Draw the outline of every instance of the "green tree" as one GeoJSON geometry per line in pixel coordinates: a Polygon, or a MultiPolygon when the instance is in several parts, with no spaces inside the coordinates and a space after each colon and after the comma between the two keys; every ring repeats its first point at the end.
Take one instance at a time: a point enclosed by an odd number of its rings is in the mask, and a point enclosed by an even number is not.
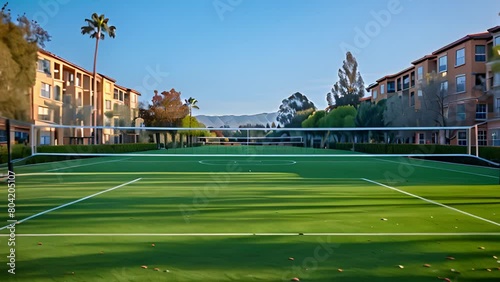
{"type": "MultiPolygon", "coordinates": [[[[93,125],[97,127],[97,117],[98,113],[97,108],[97,75],[96,71],[99,41],[105,39],[105,35],[107,35],[111,38],[114,38],[116,34],[116,26],[109,26],[108,23],[109,19],[105,18],[104,14],[98,15],[97,13],[93,13],[90,19],[85,19],[86,25],[81,27],[81,33],[84,35],[89,35],[91,39],[95,39],[95,45],[93,65],[93,93],[92,91],[94,108],[93,125]]],[[[97,135],[97,130],[98,129],[94,128],[94,144],[97,144],[98,140],[97,135]]]]}
{"type": "Polygon", "coordinates": [[[312,113],[307,119],[302,122],[302,127],[305,128],[314,128],[319,127],[319,120],[325,116],[326,115],[326,111],[322,110],[319,110],[312,113]]]}
{"type": "Polygon", "coordinates": [[[29,120],[30,99],[29,92],[31,87],[35,84],[36,78],[36,72],[37,52],[39,47],[44,47],[44,43],[50,40],[50,35],[34,21],[30,21],[25,15],[20,16],[15,20],[12,19],[10,10],[5,3],[0,10],[0,116],[21,120],[29,120]]]}
{"type": "MultiPolygon", "coordinates": [[[[356,127],[384,127],[384,113],[386,105],[386,99],[384,99],[375,104],[370,102],[364,102],[359,105],[357,109],[357,113],[355,119],[355,123],[356,127]]],[[[379,142],[383,136],[379,134],[379,131],[371,132],[358,132],[362,135],[362,140],[368,141],[374,139],[379,142]]]]}
{"type": "MultiPolygon", "coordinates": [[[[355,127],[355,119],[357,112],[356,107],[348,105],[349,106],[343,106],[337,107],[332,110],[318,121],[319,127],[333,127],[337,128],[348,127],[355,127]]],[[[347,132],[338,131],[340,132],[333,132],[334,140],[335,142],[346,141],[346,137],[349,138],[353,135],[347,132]]],[[[331,132],[328,131],[325,138],[325,142],[329,141],[329,136],[331,132]]]]}
{"type": "MultiPolygon", "coordinates": [[[[284,125],[286,127],[291,127],[287,125],[292,123],[293,118],[295,117],[298,112],[310,109],[315,110],[316,108],[313,102],[311,101],[304,95],[299,92],[297,92],[290,96],[286,99],[282,100],[282,103],[279,108],[278,112],[277,121],[284,125]]],[[[299,127],[302,120],[298,123],[299,127]]]]}
{"type": "Polygon", "coordinates": [[[329,108],[347,105],[350,105],[355,107],[361,102],[359,101],[364,95],[364,82],[358,69],[358,64],[354,56],[348,51],[346,55],[346,60],[343,61],[343,66],[338,72],[339,81],[335,83],[330,93],[327,94],[327,100],[329,108]],[[333,100],[332,95],[335,101],[335,105],[332,104],[333,100]]]}

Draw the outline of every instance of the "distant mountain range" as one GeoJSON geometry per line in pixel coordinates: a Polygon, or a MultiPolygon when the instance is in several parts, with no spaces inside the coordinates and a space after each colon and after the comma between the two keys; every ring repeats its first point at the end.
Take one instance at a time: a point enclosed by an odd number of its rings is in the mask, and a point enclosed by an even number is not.
{"type": "Polygon", "coordinates": [[[261,124],[265,126],[268,124],[271,126],[273,122],[278,126],[277,117],[278,113],[261,113],[263,114],[247,115],[243,115],[239,116],[235,115],[210,116],[204,115],[200,115],[196,116],[197,120],[202,123],[207,127],[219,128],[224,126],[228,126],[234,128],[236,128],[242,125],[252,124],[251,125],[261,124]]]}

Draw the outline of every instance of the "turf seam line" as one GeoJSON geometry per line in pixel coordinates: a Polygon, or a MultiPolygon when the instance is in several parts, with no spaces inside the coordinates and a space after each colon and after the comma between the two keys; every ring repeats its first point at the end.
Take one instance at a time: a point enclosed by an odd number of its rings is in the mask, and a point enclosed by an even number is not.
{"type": "MultiPolygon", "coordinates": [[[[180,237],[207,236],[276,236],[500,236],[500,232],[473,232],[451,233],[428,233],[422,232],[410,233],[316,233],[312,232],[310,233],[58,233],[22,234],[18,232],[17,236],[24,237],[74,237],[121,236],[139,237],[144,236],[180,237]]],[[[11,236],[8,234],[0,234],[0,237],[6,237],[11,236]]]]}
{"type": "Polygon", "coordinates": [[[425,168],[432,169],[436,169],[446,171],[472,175],[485,177],[497,179],[499,178],[498,176],[494,176],[476,173],[458,170],[443,168],[429,166],[416,164],[413,164],[409,162],[405,162],[395,161],[380,159],[377,158],[377,160],[387,162],[401,164],[406,164],[412,166],[425,168]]]}
{"type": "MultiPolygon", "coordinates": [[[[136,182],[142,179],[143,178],[137,178],[137,179],[127,182],[111,188],[98,192],[93,194],[73,201],[56,207],[50,209],[30,216],[21,220],[18,220],[17,223],[21,223],[31,219],[42,215],[65,207],[85,200],[99,195],[108,192],[125,186],[136,182]]],[[[9,227],[11,224],[1,227],[0,226],[0,231],[9,227]]]]}
{"type": "Polygon", "coordinates": [[[417,198],[426,202],[433,204],[452,210],[463,214],[489,223],[500,227],[500,223],[490,220],[481,217],[464,211],[458,209],[438,202],[422,197],[399,189],[382,183],[365,178],[360,178],[363,180],[367,182],[393,190],[398,192],[412,197],[417,198]]]}

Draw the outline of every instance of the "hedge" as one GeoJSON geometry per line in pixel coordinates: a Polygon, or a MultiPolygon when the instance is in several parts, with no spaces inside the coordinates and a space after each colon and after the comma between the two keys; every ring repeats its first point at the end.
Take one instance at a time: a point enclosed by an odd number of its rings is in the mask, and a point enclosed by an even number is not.
{"type": "MultiPolygon", "coordinates": [[[[354,146],[354,151],[363,153],[374,154],[467,154],[467,146],[446,145],[426,144],[390,144],[368,143],[356,143],[354,146]]],[[[485,159],[495,162],[500,162],[500,147],[481,146],[479,149],[479,156],[485,159]]],[[[330,148],[342,150],[353,150],[353,143],[333,143],[330,148]]],[[[475,154],[476,147],[472,147],[472,154],[475,154]]]]}
{"type": "MultiPolygon", "coordinates": [[[[16,145],[12,145],[11,150],[12,148],[12,155],[11,153],[12,160],[21,159],[27,157],[31,155],[31,147],[27,146],[23,144],[14,144],[16,145]]],[[[8,159],[7,150],[7,146],[6,144],[2,144],[1,146],[0,144],[0,164],[2,164],[7,163],[8,159]]]]}
{"type": "MultiPolygon", "coordinates": [[[[135,143],[133,144],[114,144],[92,145],[69,145],[47,146],[43,146],[37,147],[37,153],[65,153],[72,154],[95,153],[116,153],[116,154],[152,150],[157,150],[157,144],[147,143],[135,143]]],[[[50,162],[84,158],[89,158],[75,155],[70,156],[35,156],[18,163],[19,165],[26,164],[30,164],[50,162]]]]}
{"type": "Polygon", "coordinates": [[[72,154],[97,153],[125,153],[142,151],[153,150],[157,150],[157,145],[152,143],[135,143],[131,144],[113,144],[91,145],[72,145],[50,146],[43,146],[37,147],[37,153],[68,153],[72,154]]]}

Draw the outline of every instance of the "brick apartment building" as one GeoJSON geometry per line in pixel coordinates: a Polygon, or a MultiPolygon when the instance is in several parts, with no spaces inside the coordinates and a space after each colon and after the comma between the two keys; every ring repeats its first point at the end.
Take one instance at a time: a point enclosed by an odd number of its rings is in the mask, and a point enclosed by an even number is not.
{"type": "MultiPolygon", "coordinates": [[[[30,91],[30,115],[32,122],[36,125],[51,125],[56,124],[93,126],[94,100],[92,95],[93,81],[93,76],[91,72],[75,64],[44,50],[40,50],[38,54],[36,82],[30,91]]],[[[118,126],[121,119],[125,118],[131,120],[138,115],[139,92],[135,90],[118,85],[114,79],[102,74],[97,74],[97,105],[96,110],[98,126],[118,126]],[[128,112],[125,116],[123,108],[128,112]]],[[[56,129],[48,127],[37,131],[35,138],[37,144],[42,145],[73,144],[91,144],[93,139],[93,129],[56,129]]],[[[97,131],[98,143],[111,143],[136,142],[138,137],[134,134],[126,134],[106,129],[97,131]]]]}
{"type": "MultiPolygon", "coordinates": [[[[431,53],[411,62],[411,66],[397,73],[384,76],[368,86],[367,90],[371,95],[371,102],[377,102],[395,95],[407,98],[408,106],[420,111],[423,102],[424,88],[429,83],[429,79],[433,78],[435,83],[439,83],[439,89],[443,93],[444,110],[442,114],[445,118],[447,126],[470,126],[478,124],[478,132],[477,136],[479,145],[500,145],[500,74],[495,74],[491,71],[493,46],[500,45],[500,25],[485,32],[467,35],[431,53]]],[[[413,141],[417,143],[444,143],[436,134],[425,133],[416,135],[413,141]]],[[[451,144],[468,145],[465,131],[452,132],[451,144]]],[[[432,124],[427,126],[442,126],[442,124],[432,124]]],[[[469,141],[475,144],[475,136],[469,141]]]]}

